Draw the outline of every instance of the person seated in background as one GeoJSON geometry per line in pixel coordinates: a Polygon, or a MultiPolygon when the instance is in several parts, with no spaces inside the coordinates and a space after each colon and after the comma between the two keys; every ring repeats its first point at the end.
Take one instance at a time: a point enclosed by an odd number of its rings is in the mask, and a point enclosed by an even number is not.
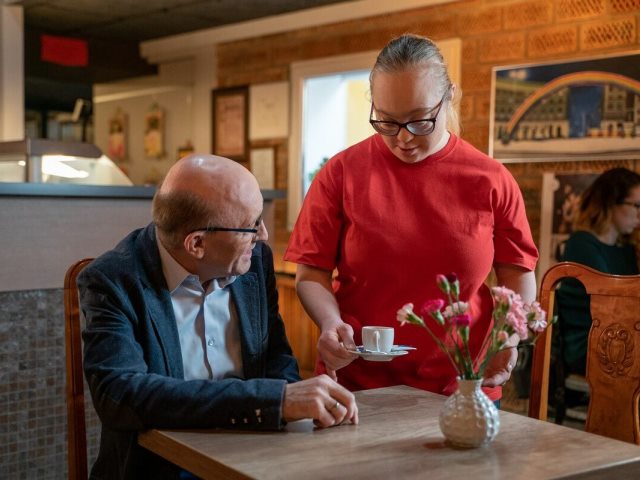
{"type": "Polygon", "coordinates": [[[269,237],[262,219],[263,200],[257,181],[249,171],[237,163],[221,157],[193,154],[173,165],[153,198],[153,223],[130,234],[113,249],[86,266],[78,279],[81,307],[87,321],[84,337],[84,369],[96,411],[103,422],[99,454],[90,474],[95,478],[176,478],[187,473],[136,444],[138,431],[150,428],[213,428],[269,430],[281,429],[288,422],[311,417],[322,428],[358,420],[358,410],[352,394],[325,375],[301,381],[279,312],[271,249],[264,242],[269,237]]]}
{"type": "MultiPolygon", "coordinates": [[[[635,249],[629,242],[629,237],[640,224],[640,175],[625,168],[615,168],[602,173],[583,194],[574,224],[574,230],[566,243],[562,260],[580,263],[605,273],[623,275],[631,275],[639,273],[635,249]]],[[[590,305],[589,298],[583,285],[575,279],[567,279],[562,281],[557,293],[558,317],[564,364],[564,374],[585,374],[588,337],[591,324],[590,305]]],[[[567,405],[578,403],[577,396],[567,391],[567,405]]]]}

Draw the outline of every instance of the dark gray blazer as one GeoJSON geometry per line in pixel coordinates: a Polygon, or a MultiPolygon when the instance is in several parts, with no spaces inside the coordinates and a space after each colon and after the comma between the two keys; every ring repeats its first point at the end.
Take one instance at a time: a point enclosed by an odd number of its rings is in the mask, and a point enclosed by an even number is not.
{"type": "Polygon", "coordinates": [[[83,270],[78,280],[81,308],[88,322],[84,334],[84,369],[95,408],[102,422],[100,451],[91,473],[91,478],[178,478],[178,468],[137,445],[137,432],[149,428],[211,428],[278,429],[282,427],[281,406],[286,383],[300,380],[297,363],[292,354],[278,310],[278,300],[271,251],[267,245],[260,242],[254,247],[250,271],[229,285],[240,323],[244,379],[204,380],[184,381],[180,344],[171,301],[164,277],[155,237],[155,228],[152,224],[130,234],[113,249],[98,258],[83,270]]]}

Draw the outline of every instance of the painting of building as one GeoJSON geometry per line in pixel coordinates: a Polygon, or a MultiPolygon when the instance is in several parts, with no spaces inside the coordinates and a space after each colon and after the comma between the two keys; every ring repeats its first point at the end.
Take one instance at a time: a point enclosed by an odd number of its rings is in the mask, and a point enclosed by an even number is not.
{"type": "Polygon", "coordinates": [[[503,161],[548,161],[600,159],[614,155],[618,158],[632,158],[640,154],[640,68],[640,53],[636,52],[627,55],[567,62],[508,67],[494,67],[493,72],[490,154],[503,161]]]}

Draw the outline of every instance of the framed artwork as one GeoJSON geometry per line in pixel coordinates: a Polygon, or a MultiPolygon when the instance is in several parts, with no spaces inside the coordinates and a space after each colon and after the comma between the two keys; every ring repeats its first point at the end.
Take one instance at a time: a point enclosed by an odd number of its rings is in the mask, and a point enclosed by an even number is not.
{"type": "Polygon", "coordinates": [[[212,110],[213,118],[212,151],[215,155],[219,155],[239,161],[248,161],[248,90],[246,86],[233,88],[217,89],[212,91],[212,110]]]}
{"type": "Polygon", "coordinates": [[[251,149],[250,156],[250,168],[262,189],[275,189],[275,184],[274,176],[275,174],[275,152],[274,148],[258,148],[256,149],[251,149]]]}
{"type": "Polygon", "coordinates": [[[497,67],[493,68],[489,153],[495,158],[505,162],[562,161],[637,158],[640,154],[640,58],[640,50],[620,55],[568,61],[517,66],[497,67]]]}
{"type": "Polygon", "coordinates": [[[287,138],[289,131],[289,82],[277,82],[272,83],[253,85],[249,86],[249,136],[250,140],[255,140],[279,138],[287,138]]]}
{"type": "Polygon", "coordinates": [[[551,266],[560,261],[564,248],[564,244],[569,237],[573,230],[572,225],[579,207],[582,193],[593,183],[600,173],[591,172],[569,173],[561,173],[545,172],[543,176],[541,211],[540,238],[540,255],[537,278],[540,281],[544,272],[551,266]]]}
{"type": "Polygon", "coordinates": [[[113,160],[117,162],[121,162],[128,159],[127,143],[128,125],[128,116],[119,107],[108,120],[109,129],[107,155],[113,160]]]}
{"type": "Polygon", "coordinates": [[[164,109],[160,108],[157,104],[153,104],[149,112],[145,115],[144,140],[144,148],[145,156],[151,158],[159,159],[165,156],[164,143],[165,119],[164,109]]]}

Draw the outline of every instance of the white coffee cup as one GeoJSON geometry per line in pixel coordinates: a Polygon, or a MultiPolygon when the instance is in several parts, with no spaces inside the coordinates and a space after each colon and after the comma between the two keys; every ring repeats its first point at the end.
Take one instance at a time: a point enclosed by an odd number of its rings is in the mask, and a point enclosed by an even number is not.
{"type": "Polygon", "coordinates": [[[394,334],[394,330],[392,327],[372,326],[366,326],[362,328],[362,339],[364,348],[369,351],[389,353],[393,346],[394,334]]]}

